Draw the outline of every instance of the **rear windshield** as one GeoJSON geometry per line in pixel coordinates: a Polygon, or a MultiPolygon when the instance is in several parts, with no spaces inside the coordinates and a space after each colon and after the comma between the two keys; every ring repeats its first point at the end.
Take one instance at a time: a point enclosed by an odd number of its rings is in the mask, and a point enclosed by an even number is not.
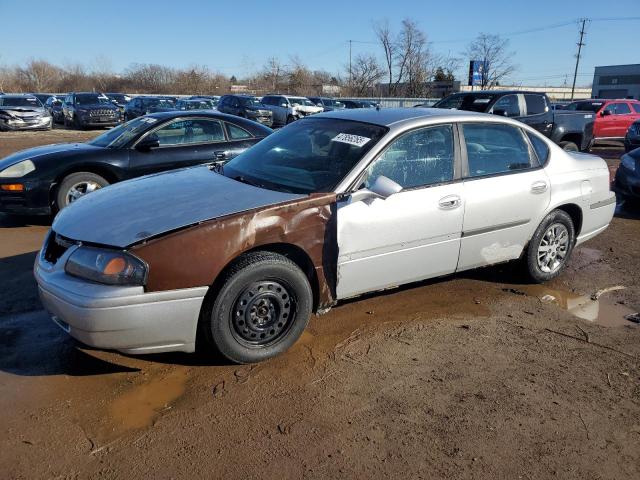
{"type": "Polygon", "coordinates": [[[581,111],[598,112],[600,109],[604,104],[603,102],[580,101],[576,102],[573,102],[563,108],[566,110],[581,111]]]}
{"type": "Polygon", "coordinates": [[[0,96],[0,106],[21,107],[41,107],[42,105],[40,101],[35,97],[20,97],[0,96]]]}
{"type": "Polygon", "coordinates": [[[466,94],[462,93],[460,94],[453,94],[434,104],[433,108],[454,109],[463,110],[467,111],[484,112],[486,111],[488,106],[497,96],[493,94],[466,94]]]}

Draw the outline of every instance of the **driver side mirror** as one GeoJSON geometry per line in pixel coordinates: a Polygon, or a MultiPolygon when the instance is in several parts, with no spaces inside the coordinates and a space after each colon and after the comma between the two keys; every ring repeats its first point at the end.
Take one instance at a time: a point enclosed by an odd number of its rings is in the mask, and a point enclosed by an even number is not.
{"type": "Polygon", "coordinates": [[[139,142],[135,145],[136,150],[145,152],[150,150],[154,148],[158,148],[160,145],[159,140],[156,135],[151,135],[146,137],[139,142]]]}
{"type": "Polygon", "coordinates": [[[365,188],[358,190],[351,195],[352,202],[360,201],[372,198],[379,198],[384,200],[394,194],[402,191],[402,186],[385,176],[382,175],[377,177],[373,185],[369,189],[365,188]]]}
{"type": "Polygon", "coordinates": [[[509,116],[507,111],[503,109],[495,109],[493,112],[494,115],[502,116],[507,117],[509,116]]]}
{"type": "Polygon", "coordinates": [[[602,117],[606,116],[611,115],[611,111],[609,110],[602,110],[600,113],[600,114],[602,117]]]}

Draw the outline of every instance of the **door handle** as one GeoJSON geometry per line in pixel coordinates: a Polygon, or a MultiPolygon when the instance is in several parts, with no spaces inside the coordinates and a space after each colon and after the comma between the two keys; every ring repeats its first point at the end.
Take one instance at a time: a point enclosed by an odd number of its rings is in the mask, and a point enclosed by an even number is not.
{"type": "Polygon", "coordinates": [[[544,181],[537,181],[531,184],[531,192],[535,194],[543,193],[547,190],[548,186],[546,182],[544,181]]]}
{"type": "Polygon", "coordinates": [[[227,152],[223,151],[215,151],[214,154],[214,158],[218,160],[221,160],[226,159],[227,155],[227,152]]]}
{"type": "Polygon", "coordinates": [[[461,198],[457,195],[449,195],[444,197],[439,200],[439,208],[447,210],[456,208],[461,205],[461,198]]]}

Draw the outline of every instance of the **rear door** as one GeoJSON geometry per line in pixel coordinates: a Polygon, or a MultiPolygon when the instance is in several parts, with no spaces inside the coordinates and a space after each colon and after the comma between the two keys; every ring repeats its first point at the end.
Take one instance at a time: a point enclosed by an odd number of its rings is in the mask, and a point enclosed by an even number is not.
{"type": "Polygon", "coordinates": [[[463,140],[462,144],[466,153],[463,157],[463,195],[465,202],[463,229],[458,270],[464,270],[519,258],[526,244],[545,212],[550,200],[550,182],[531,145],[521,129],[512,125],[497,123],[478,123],[463,123],[460,129],[463,140]]]}
{"type": "Polygon", "coordinates": [[[523,94],[525,111],[523,117],[516,118],[520,121],[532,127],[547,137],[550,137],[553,127],[553,114],[547,102],[546,95],[540,94],[523,94]]]}
{"type": "Polygon", "coordinates": [[[175,119],[149,132],[139,140],[152,136],[158,139],[160,146],[149,150],[139,150],[133,147],[130,153],[130,168],[132,176],[138,176],[178,168],[215,161],[217,152],[223,152],[234,146],[228,142],[222,122],[216,119],[195,117],[175,119]]]}

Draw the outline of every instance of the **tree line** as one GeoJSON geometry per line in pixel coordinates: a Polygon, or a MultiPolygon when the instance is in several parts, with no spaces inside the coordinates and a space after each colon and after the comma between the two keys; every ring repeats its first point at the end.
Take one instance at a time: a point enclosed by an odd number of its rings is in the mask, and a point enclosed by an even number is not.
{"type": "MultiPolygon", "coordinates": [[[[122,72],[114,73],[107,58],[98,57],[91,68],[78,64],[60,66],[43,59],[31,59],[19,66],[0,66],[0,92],[46,92],[59,93],[73,91],[124,92],[154,94],[222,94],[230,91],[232,85],[242,84],[255,93],[278,92],[301,95],[316,95],[329,92],[346,96],[426,97],[431,93],[432,81],[453,81],[462,63],[460,57],[439,54],[433,50],[426,33],[412,19],[404,19],[396,32],[387,21],[375,22],[373,28],[376,50],[355,55],[336,74],[311,68],[298,56],[291,56],[285,61],[278,57],[268,58],[259,70],[240,80],[233,75],[228,76],[202,65],[179,68],[156,64],[132,64],[122,72]]],[[[489,67],[482,77],[482,88],[488,88],[497,85],[512,73],[515,68],[512,62],[513,53],[508,51],[508,41],[499,36],[482,33],[461,52],[462,58],[486,61],[489,67]]]]}

